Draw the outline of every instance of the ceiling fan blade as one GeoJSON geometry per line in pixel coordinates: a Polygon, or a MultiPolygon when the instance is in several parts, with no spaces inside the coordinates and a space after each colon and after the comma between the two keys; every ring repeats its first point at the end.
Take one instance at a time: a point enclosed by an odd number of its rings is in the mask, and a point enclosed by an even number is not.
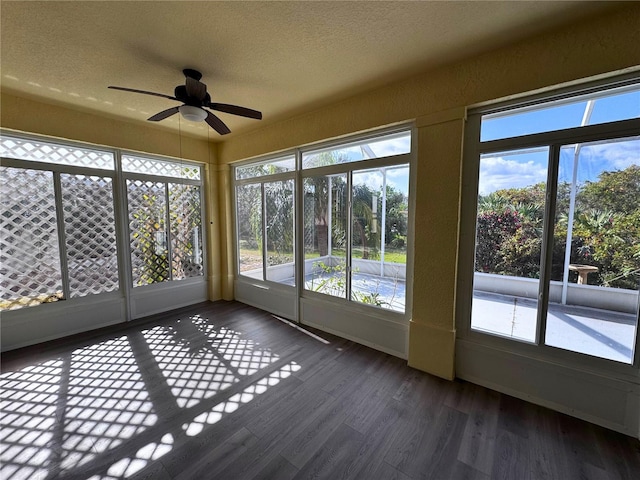
{"type": "Polygon", "coordinates": [[[206,89],[206,85],[195,79],[190,77],[186,77],[186,92],[189,97],[196,98],[201,101],[205,98],[207,92],[206,89]]]}
{"type": "Polygon", "coordinates": [[[224,104],[218,103],[210,103],[208,106],[214,110],[235,115],[256,119],[261,120],[262,118],[262,113],[258,111],[251,109],[235,105],[224,104]]]}
{"type": "Polygon", "coordinates": [[[179,107],[173,107],[168,109],[167,109],[156,114],[147,119],[150,121],[160,121],[179,112],[179,107]]]}
{"type": "Polygon", "coordinates": [[[177,98],[168,95],[152,92],[134,89],[122,87],[112,86],[108,86],[108,88],[113,89],[130,92],[156,96],[169,99],[179,101],[177,98]]]}
{"type": "Polygon", "coordinates": [[[225,135],[226,134],[231,133],[230,129],[226,126],[222,120],[212,113],[207,111],[207,116],[205,120],[209,125],[221,135],[225,135]]]}

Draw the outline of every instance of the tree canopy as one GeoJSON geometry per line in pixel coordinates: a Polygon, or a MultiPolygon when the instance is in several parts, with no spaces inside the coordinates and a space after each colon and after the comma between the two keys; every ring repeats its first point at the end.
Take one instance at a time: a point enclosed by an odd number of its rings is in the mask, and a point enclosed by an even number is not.
{"type": "MultiPolygon", "coordinates": [[[[623,170],[602,172],[596,181],[589,181],[578,187],[571,243],[571,263],[594,265],[600,270],[588,277],[589,284],[632,289],[637,289],[640,276],[640,166],[632,165],[623,170]]],[[[479,197],[478,205],[476,249],[476,271],[533,278],[539,278],[542,241],[542,229],[545,201],[545,186],[543,182],[529,187],[498,190],[488,195],[479,197]]],[[[571,186],[562,182],[558,187],[552,258],[552,280],[561,280],[563,275],[568,221],[569,202],[571,186]]]]}

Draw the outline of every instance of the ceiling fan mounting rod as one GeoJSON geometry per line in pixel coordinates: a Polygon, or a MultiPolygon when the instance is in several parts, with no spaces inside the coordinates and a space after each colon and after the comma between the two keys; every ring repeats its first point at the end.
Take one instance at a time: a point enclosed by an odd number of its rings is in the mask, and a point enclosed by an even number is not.
{"type": "Polygon", "coordinates": [[[198,81],[202,78],[202,74],[198,71],[194,69],[185,68],[187,69],[183,69],[183,74],[187,77],[192,78],[198,81]]]}

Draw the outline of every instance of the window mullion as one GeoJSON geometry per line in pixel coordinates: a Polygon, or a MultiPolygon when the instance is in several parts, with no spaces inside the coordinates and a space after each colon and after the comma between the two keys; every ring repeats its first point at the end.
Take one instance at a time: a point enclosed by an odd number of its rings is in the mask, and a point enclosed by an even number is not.
{"type": "Polygon", "coordinates": [[[170,209],[171,209],[169,193],[169,182],[164,183],[165,191],[165,220],[166,224],[165,229],[165,237],[167,245],[167,250],[168,272],[169,281],[173,281],[173,272],[172,243],[171,232],[170,209]]]}
{"type": "Polygon", "coordinates": [[[549,297],[549,290],[553,257],[553,249],[556,205],[559,162],[560,150],[560,145],[554,143],[549,150],[549,165],[547,175],[547,182],[545,206],[545,210],[543,224],[543,235],[541,249],[541,266],[538,301],[536,332],[536,344],[543,344],[546,333],[546,329],[549,297]]]}
{"type": "Polygon", "coordinates": [[[332,249],[333,247],[332,242],[333,220],[333,210],[332,179],[331,175],[327,178],[328,188],[328,233],[327,238],[328,248],[327,250],[330,257],[332,256],[332,249]]]}
{"type": "MultiPolygon", "coordinates": [[[[381,230],[380,251],[380,274],[382,278],[384,275],[385,248],[386,234],[386,211],[387,189],[387,170],[384,166],[382,169],[383,178],[382,195],[381,218],[380,226],[381,230]]],[[[376,210],[377,208],[377,201],[376,203],[376,210]]]]}
{"type": "Polygon", "coordinates": [[[262,233],[263,237],[262,246],[262,258],[263,276],[263,280],[267,280],[267,229],[268,231],[267,222],[267,217],[266,194],[265,184],[263,181],[260,185],[261,185],[262,216],[262,233]]]}
{"type": "Polygon", "coordinates": [[[347,177],[347,199],[348,213],[347,230],[346,235],[347,239],[346,250],[346,270],[345,291],[347,300],[351,302],[352,268],[352,245],[353,207],[352,176],[354,172],[348,172],[347,177]]]}
{"type": "Polygon", "coordinates": [[[115,153],[116,169],[116,174],[114,180],[114,207],[116,227],[116,247],[118,251],[118,262],[119,270],[120,288],[124,295],[127,312],[127,321],[132,320],[131,299],[131,293],[133,286],[133,280],[131,256],[131,250],[127,190],[127,182],[123,175],[121,165],[121,153],[118,149],[115,153]]]}
{"type": "Polygon", "coordinates": [[[294,248],[295,270],[294,270],[297,301],[295,303],[296,312],[295,321],[300,322],[301,301],[304,289],[306,279],[305,274],[305,256],[304,233],[304,181],[301,174],[302,155],[299,149],[295,153],[296,161],[294,203],[294,218],[295,222],[294,237],[294,248]]]}
{"type": "Polygon", "coordinates": [[[56,214],[58,233],[59,253],[60,259],[61,275],[63,291],[63,298],[66,300],[70,298],[70,285],[68,267],[68,261],[66,243],[66,236],[64,218],[63,202],[62,193],[61,181],[59,172],[53,172],[54,191],[55,197],[56,214]]]}
{"type": "Polygon", "coordinates": [[[209,274],[207,248],[206,248],[208,236],[207,232],[208,230],[208,224],[206,212],[207,201],[206,200],[206,191],[205,184],[209,185],[209,164],[200,167],[200,175],[202,182],[199,187],[200,197],[200,233],[201,237],[200,242],[200,248],[201,252],[200,263],[202,266],[203,278],[208,279],[209,274]]]}

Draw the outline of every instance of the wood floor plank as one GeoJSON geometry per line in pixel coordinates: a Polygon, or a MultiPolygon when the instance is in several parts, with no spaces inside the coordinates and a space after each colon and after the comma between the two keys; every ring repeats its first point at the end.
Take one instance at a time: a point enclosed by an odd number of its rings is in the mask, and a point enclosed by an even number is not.
{"type": "MultiPolygon", "coordinates": [[[[462,436],[461,443],[457,459],[462,462],[487,475],[491,474],[493,463],[499,413],[499,394],[483,388],[468,389],[464,392],[471,401],[465,401],[465,407],[461,411],[466,410],[468,414],[468,419],[462,436]]],[[[460,402],[453,402],[454,405],[460,406],[460,402]]],[[[451,401],[444,404],[451,406],[451,401]]]]}
{"type": "Polygon", "coordinates": [[[478,389],[478,387],[468,382],[456,379],[452,383],[444,400],[444,404],[455,409],[467,414],[471,413],[475,393],[478,389]]]}
{"type": "Polygon", "coordinates": [[[508,431],[525,439],[529,437],[530,427],[533,423],[532,418],[532,411],[526,402],[517,398],[507,395],[501,395],[500,400],[500,407],[498,427],[499,429],[508,431]]]}
{"type": "Polygon", "coordinates": [[[294,478],[297,479],[339,479],[347,469],[354,457],[360,449],[364,441],[363,435],[347,426],[342,424],[325,443],[321,449],[304,466],[294,478]]]}
{"type": "Polygon", "coordinates": [[[393,467],[387,463],[382,461],[376,465],[375,469],[374,469],[366,474],[371,476],[354,477],[354,478],[367,479],[373,479],[396,480],[412,480],[411,478],[393,467]]]}
{"type": "Polygon", "coordinates": [[[514,479],[525,480],[531,479],[531,471],[529,465],[530,460],[525,438],[506,430],[499,429],[496,441],[493,466],[491,478],[497,480],[510,480],[514,479]]]}
{"type": "Polygon", "coordinates": [[[358,381],[360,377],[358,369],[349,365],[346,365],[341,362],[334,360],[326,365],[324,370],[316,375],[313,379],[313,383],[324,392],[336,396],[340,394],[344,388],[350,388],[354,381],[358,381]]]}
{"type": "Polygon", "coordinates": [[[342,476],[343,479],[377,478],[387,478],[380,472],[385,471],[396,472],[391,476],[406,476],[382,460],[390,445],[393,430],[402,414],[402,410],[397,401],[390,399],[378,416],[371,421],[368,429],[362,432],[365,439],[361,447],[348,466],[342,476]]]}
{"type": "Polygon", "coordinates": [[[484,473],[460,461],[455,461],[451,469],[451,473],[450,478],[457,480],[489,480],[491,479],[490,475],[484,473]]]}
{"type": "Polygon", "coordinates": [[[274,437],[273,432],[280,429],[297,416],[312,417],[329,402],[334,398],[324,392],[315,390],[307,385],[303,384],[289,395],[278,402],[247,423],[247,428],[253,433],[260,438],[269,436],[274,437]]]}
{"type": "MultiPolygon", "coordinates": [[[[420,375],[414,376],[412,373],[409,377],[410,386],[406,389],[401,387],[403,393],[392,398],[399,402],[402,412],[401,416],[392,435],[391,445],[383,459],[392,466],[405,473],[409,470],[414,471],[413,465],[419,458],[429,437],[436,431],[437,414],[441,412],[442,406],[448,409],[445,413],[454,412],[443,404],[444,391],[437,391],[438,382],[433,382],[431,378],[420,375]]],[[[465,414],[455,411],[460,415],[466,416],[465,414]]],[[[460,425],[461,432],[464,425],[460,425]]],[[[408,385],[405,381],[403,385],[408,385]]]]}
{"type": "Polygon", "coordinates": [[[388,392],[388,383],[383,379],[369,375],[361,377],[365,380],[357,394],[351,395],[351,406],[350,411],[345,419],[345,424],[357,431],[364,433],[370,429],[374,421],[382,412],[385,408],[387,403],[391,398],[388,392]]]}
{"type": "Polygon", "coordinates": [[[531,451],[530,463],[533,478],[543,480],[552,480],[558,478],[570,478],[571,474],[574,470],[566,459],[565,448],[560,434],[558,414],[540,407],[536,407],[535,414],[535,426],[534,430],[529,438],[529,447],[531,451]]]}
{"type": "Polygon", "coordinates": [[[331,344],[322,346],[312,344],[312,348],[305,349],[304,368],[294,374],[298,378],[305,381],[321,373],[326,369],[326,365],[335,360],[335,357],[340,354],[340,348],[345,345],[348,341],[344,339],[340,339],[336,342],[332,342],[331,344]]]}
{"type": "Polygon", "coordinates": [[[291,480],[298,474],[299,470],[283,457],[279,454],[262,470],[251,479],[254,480],[291,480]]]}
{"type": "Polygon", "coordinates": [[[600,457],[595,440],[594,432],[591,424],[563,414],[557,414],[561,438],[564,445],[565,455],[570,461],[576,465],[580,465],[586,462],[600,468],[604,466],[600,457]]]}
{"type": "Polygon", "coordinates": [[[312,422],[300,433],[284,443],[281,455],[298,468],[302,468],[317,451],[321,449],[329,437],[339,428],[346,418],[348,410],[348,406],[343,398],[337,398],[328,402],[319,409],[317,414],[312,422]]]}
{"type": "Polygon", "coordinates": [[[202,455],[194,462],[187,465],[183,464],[183,469],[172,477],[176,480],[189,480],[197,478],[215,478],[225,467],[234,462],[249,448],[257,443],[258,439],[253,434],[243,427],[231,437],[213,448],[210,448],[209,452],[202,455]]]}
{"type": "Polygon", "coordinates": [[[595,426],[593,431],[597,433],[595,442],[603,465],[609,476],[608,478],[624,480],[637,480],[640,469],[640,441],[629,437],[626,437],[606,429],[595,426]]]}
{"type": "Polygon", "coordinates": [[[468,415],[441,404],[432,426],[424,437],[419,448],[415,452],[412,458],[398,469],[416,479],[428,479],[451,478],[452,469],[456,462],[464,429],[467,422],[468,415]]]}
{"type": "Polygon", "coordinates": [[[220,478],[238,479],[252,478],[269,465],[276,457],[282,453],[284,444],[291,438],[306,430],[311,422],[321,413],[331,397],[323,392],[308,388],[308,384],[304,384],[292,395],[277,405],[275,409],[270,409],[255,420],[249,421],[246,428],[257,430],[260,434],[260,443],[249,449],[238,461],[228,467],[220,473],[220,478]]]}

